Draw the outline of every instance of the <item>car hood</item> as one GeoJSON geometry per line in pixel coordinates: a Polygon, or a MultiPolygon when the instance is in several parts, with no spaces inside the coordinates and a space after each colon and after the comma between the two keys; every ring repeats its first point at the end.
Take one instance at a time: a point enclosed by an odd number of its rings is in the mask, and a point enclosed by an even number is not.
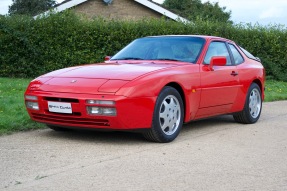
{"type": "Polygon", "coordinates": [[[177,66],[176,64],[164,63],[156,63],[150,62],[152,63],[136,63],[130,64],[122,63],[124,64],[118,63],[105,63],[89,65],[68,68],[59,70],[46,74],[45,76],[64,78],[75,78],[98,79],[109,79],[128,80],[132,80],[140,76],[150,72],[163,69],[177,66]]]}
{"type": "Polygon", "coordinates": [[[51,92],[76,93],[98,94],[105,93],[115,93],[123,86],[129,82],[139,77],[155,71],[161,70],[178,66],[178,65],[170,63],[152,63],[134,63],[136,64],[106,63],[89,65],[67,68],[63,69],[52,72],[47,74],[41,77],[46,79],[39,88],[39,90],[51,92]]]}

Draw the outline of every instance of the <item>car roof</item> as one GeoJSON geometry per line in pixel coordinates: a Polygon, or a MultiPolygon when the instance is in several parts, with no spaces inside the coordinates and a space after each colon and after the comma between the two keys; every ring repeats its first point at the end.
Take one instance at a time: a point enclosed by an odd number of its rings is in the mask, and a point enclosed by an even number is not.
{"type": "Polygon", "coordinates": [[[149,37],[157,38],[164,37],[196,37],[203,38],[207,40],[214,39],[226,41],[232,42],[234,41],[221,37],[214,36],[202,35],[160,35],[158,36],[146,36],[149,37]]]}

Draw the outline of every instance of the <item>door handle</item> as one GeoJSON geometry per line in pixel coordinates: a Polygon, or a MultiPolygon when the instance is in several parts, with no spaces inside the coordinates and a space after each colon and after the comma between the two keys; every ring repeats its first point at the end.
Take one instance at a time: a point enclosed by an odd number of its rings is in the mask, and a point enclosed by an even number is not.
{"type": "Polygon", "coordinates": [[[238,74],[238,72],[234,71],[232,71],[231,75],[233,76],[237,76],[238,74]]]}

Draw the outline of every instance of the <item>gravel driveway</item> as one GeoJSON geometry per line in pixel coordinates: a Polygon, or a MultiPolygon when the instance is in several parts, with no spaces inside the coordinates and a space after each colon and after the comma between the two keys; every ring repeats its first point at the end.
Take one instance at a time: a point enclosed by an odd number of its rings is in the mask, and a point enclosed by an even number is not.
{"type": "Polygon", "coordinates": [[[193,122],[185,125],[179,136],[174,142],[167,144],[161,144],[148,142],[139,135],[131,133],[113,132],[108,133],[84,131],[56,132],[48,129],[14,134],[0,137],[0,190],[54,191],[59,190],[81,190],[86,191],[91,190],[120,190],[124,191],[131,190],[181,190],[225,191],[232,190],[256,190],[260,191],[269,190],[283,191],[287,189],[287,101],[264,103],[261,118],[256,124],[250,125],[236,124],[231,116],[225,116],[193,122]]]}

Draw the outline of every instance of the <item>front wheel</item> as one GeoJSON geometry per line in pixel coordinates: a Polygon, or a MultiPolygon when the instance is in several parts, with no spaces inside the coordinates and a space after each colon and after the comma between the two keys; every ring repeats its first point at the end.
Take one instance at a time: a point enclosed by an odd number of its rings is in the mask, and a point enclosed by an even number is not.
{"type": "Polygon", "coordinates": [[[183,102],[181,96],[176,89],[168,86],[163,88],[157,99],[154,111],[153,118],[152,126],[150,130],[144,134],[145,138],[152,141],[164,143],[173,141],[178,135],[182,127],[183,123],[184,110],[183,109],[183,102]]]}
{"type": "Polygon", "coordinates": [[[251,124],[257,122],[261,114],[262,106],[262,96],[260,87],[255,83],[252,83],[248,91],[244,108],[241,112],[238,113],[233,115],[233,116],[235,120],[236,121],[240,123],[251,124]]]}

